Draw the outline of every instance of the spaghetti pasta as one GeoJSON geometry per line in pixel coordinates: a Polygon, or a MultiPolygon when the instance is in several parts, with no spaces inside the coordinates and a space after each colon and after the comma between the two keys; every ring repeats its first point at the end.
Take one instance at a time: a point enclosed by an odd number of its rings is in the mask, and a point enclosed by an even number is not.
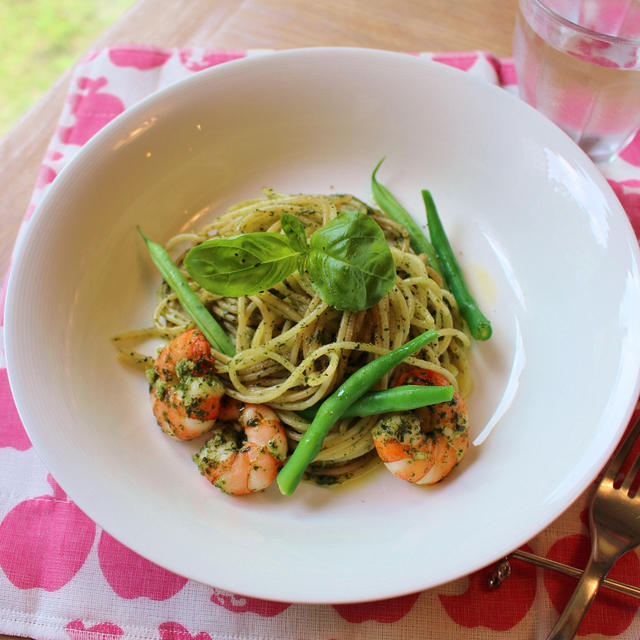
{"type": "MultiPolygon", "coordinates": [[[[230,336],[237,351],[233,357],[214,351],[217,375],[222,379],[226,394],[244,403],[269,404],[285,426],[292,449],[310,424],[296,413],[324,399],[352,373],[373,358],[398,347],[429,328],[437,330],[439,337],[405,362],[409,365],[435,371],[446,379],[464,399],[471,391],[468,361],[469,337],[453,295],[445,288],[439,275],[428,264],[426,256],[413,253],[406,229],[379,210],[374,209],[352,195],[281,194],[267,188],[262,197],[238,203],[197,233],[184,233],[171,238],[166,249],[179,256],[177,262],[180,267],[186,250],[213,237],[226,237],[255,232],[281,232],[280,217],[285,212],[293,215],[304,224],[307,237],[343,212],[356,210],[372,218],[383,232],[392,253],[397,275],[395,285],[377,305],[361,311],[339,311],[322,302],[307,275],[296,271],[271,289],[253,295],[234,298],[215,295],[198,286],[182,269],[193,290],[230,336]]],[[[317,458],[307,470],[308,479],[319,484],[336,484],[361,475],[381,463],[370,435],[378,417],[341,419],[330,431],[317,458]]],[[[191,319],[164,281],[158,292],[151,330],[117,336],[120,340],[150,336],[171,337],[193,326],[191,319]]],[[[400,373],[400,366],[377,383],[376,390],[392,386],[400,373]]],[[[122,357],[149,363],[142,354],[122,349],[122,357]]]]}

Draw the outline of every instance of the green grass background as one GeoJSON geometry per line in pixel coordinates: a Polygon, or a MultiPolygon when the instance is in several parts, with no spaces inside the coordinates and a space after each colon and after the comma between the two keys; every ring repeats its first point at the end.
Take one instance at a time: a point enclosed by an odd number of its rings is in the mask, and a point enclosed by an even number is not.
{"type": "Polygon", "coordinates": [[[4,134],[38,99],[54,81],[86,51],[97,36],[133,4],[134,0],[0,0],[0,136],[4,134]]]}

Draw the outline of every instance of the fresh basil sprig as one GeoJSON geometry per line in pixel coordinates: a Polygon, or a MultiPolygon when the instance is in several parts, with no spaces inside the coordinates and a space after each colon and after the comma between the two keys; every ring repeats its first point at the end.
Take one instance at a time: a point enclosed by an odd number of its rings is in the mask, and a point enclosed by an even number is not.
{"type": "Polygon", "coordinates": [[[280,222],[284,233],[289,241],[290,246],[294,249],[300,252],[301,255],[305,255],[308,249],[304,226],[300,220],[293,215],[285,212],[281,216],[280,222]]]}
{"type": "Polygon", "coordinates": [[[281,222],[284,234],[265,232],[250,233],[228,238],[213,238],[191,249],[184,258],[185,269],[199,285],[214,294],[228,296],[253,295],[274,286],[296,270],[307,272],[314,288],[325,303],[339,310],[355,311],[372,307],[394,286],[396,274],[394,261],[381,229],[369,216],[356,211],[348,211],[342,213],[312,234],[308,245],[303,224],[294,216],[288,213],[282,213],[281,222]]]}
{"type": "Polygon", "coordinates": [[[229,296],[253,295],[280,282],[296,269],[300,252],[291,247],[290,242],[286,236],[277,233],[257,232],[226,238],[213,238],[191,249],[184,258],[184,266],[193,279],[202,287],[214,294],[229,296]]]}
{"type": "Polygon", "coordinates": [[[355,211],[350,211],[342,214],[316,231],[310,238],[310,250],[305,265],[317,294],[327,303],[334,308],[354,311],[368,308],[376,304],[394,285],[396,277],[395,263],[382,231],[376,223],[366,215],[355,211]]]}

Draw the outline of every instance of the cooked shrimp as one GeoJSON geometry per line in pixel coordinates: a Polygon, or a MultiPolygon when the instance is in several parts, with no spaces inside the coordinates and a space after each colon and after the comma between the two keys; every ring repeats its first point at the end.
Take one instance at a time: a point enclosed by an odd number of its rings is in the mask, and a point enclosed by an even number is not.
{"type": "Polygon", "coordinates": [[[211,431],[219,414],[221,401],[224,394],[224,388],[221,382],[214,374],[214,361],[208,341],[199,330],[193,329],[180,334],[166,345],[156,360],[153,368],[146,371],[150,386],[149,392],[154,414],[161,429],[166,433],[180,440],[191,440],[211,431]]]}
{"type": "MultiPolygon", "coordinates": [[[[409,412],[384,416],[376,425],[372,432],[374,443],[379,456],[390,471],[400,478],[419,485],[434,484],[446,477],[460,460],[468,448],[468,414],[462,399],[456,391],[451,401],[425,407],[409,412]]],[[[433,371],[414,368],[399,378],[398,383],[440,385],[448,385],[448,381],[443,375],[433,371]]]]}
{"type": "Polygon", "coordinates": [[[175,382],[180,375],[190,371],[194,376],[201,376],[214,370],[215,359],[211,352],[211,348],[203,333],[198,329],[190,329],[172,339],[162,350],[155,362],[155,368],[162,380],[175,382]]]}
{"type": "Polygon", "coordinates": [[[236,425],[229,423],[216,430],[215,434],[193,458],[203,475],[224,492],[234,495],[244,495],[265,489],[273,482],[286,457],[288,448],[285,430],[275,412],[265,405],[231,403],[226,400],[224,417],[235,421],[236,425]]]}

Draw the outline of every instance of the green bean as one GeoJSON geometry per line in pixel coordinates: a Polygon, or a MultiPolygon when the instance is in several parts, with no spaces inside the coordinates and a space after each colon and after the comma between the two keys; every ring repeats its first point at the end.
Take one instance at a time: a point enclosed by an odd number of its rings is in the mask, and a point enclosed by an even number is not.
{"type": "MultiPolygon", "coordinates": [[[[442,386],[408,385],[402,385],[393,388],[366,393],[345,410],[341,418],[362,417],[397,411],[406,411],[442,402],[449,402],[453,396],[453,389],[452,385],[442,386]]],[[[319,403],[297,413],[306,420],[313,420],[321,404],[319,403]]]]}
{"type": "Polygon", "coordinates": [[[460,312],[467,323],[473,337],[478,340],[488,340],[492,334],[491,324],[479,308],[475,300],[468,289],[438,214],[433,198],[428,190],[421,190],[426,210],[426,214],[430,237],[437,255],[448,286],[457,301],[460,312]]]}
{"type": "Polygon", "coordinates": [[[166,250],[160,245],[148,239],[138,226],[138,231],[144,240],[152,260],[187,312],[212,346],[218,351],[229,356],[235,355],[235,346],[224,330],[206,308],[190,287],[187,280],[179,269],[174,263],[166,250]]]}
{"type": "Polygon", "coordinates": [[[373,196],[375,200],[384,212],[397,222],[403,225],[407,230],[409,234],[411,247],[418,254],[422,253],[426,254],[431,267],[441,274],[441,270],[436,252],[420,227],[413,218],[402,206],[385,186],[379,183],[376,176],[378,170],[385,158],[382,158],[376,166],[371,177],[371,187],[373,196]]]}
{"type": "Polygon", "coordinates": [[[438,337],[437,332],[429,330],[401,346],[366,364],[343,382],[320,406],[314,418],[289,459],[277,476],[277,482],[282,493],[286,495],[291,495],[299,483],[307,467],[319,453],[324,439],[329,430],[344,414],[348,407],[361,397],[381,378],[407,358],[438,337]]]}

